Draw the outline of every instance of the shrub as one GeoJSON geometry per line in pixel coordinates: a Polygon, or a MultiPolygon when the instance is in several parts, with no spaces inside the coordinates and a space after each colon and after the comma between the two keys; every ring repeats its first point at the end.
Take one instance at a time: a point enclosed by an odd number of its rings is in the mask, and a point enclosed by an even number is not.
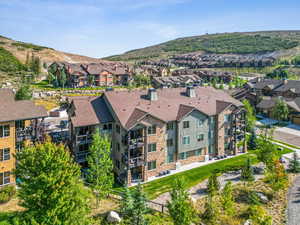
{"type": "Polygon", "coordinates": [[[7,202],[15,195],[16,191],[15,187],[11,185],[7,186],[4,186],[4,187],[0,189],[0,204],[6,203],[7,202]]]}

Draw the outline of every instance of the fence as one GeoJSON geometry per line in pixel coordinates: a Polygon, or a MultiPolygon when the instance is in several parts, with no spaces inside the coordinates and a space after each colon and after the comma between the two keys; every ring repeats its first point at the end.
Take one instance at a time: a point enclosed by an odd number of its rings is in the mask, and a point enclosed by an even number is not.
{"type": "MultiPolygon", "coordinates": [[[[159,203],[149,200],[147,200],[147,205],[150,209],[163,213],[167,213],[168,211],[168,210],[165,204],[159,203]]],[[[118,191],[112,190],[110,195],[109,193],[109,197],[115,199],[119,201],[123,199],[122,198],[123,193],[118,191]]]]}

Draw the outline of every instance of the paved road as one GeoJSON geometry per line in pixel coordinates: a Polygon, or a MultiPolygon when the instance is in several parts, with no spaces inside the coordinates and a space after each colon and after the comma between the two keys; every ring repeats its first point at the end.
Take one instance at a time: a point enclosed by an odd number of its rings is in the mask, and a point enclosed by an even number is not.
{"type": "Polygon", "coordinates": [[[288,221],[287,225],[299,225],[300,223],[300,174],[295,180],[293,185],[290,189],[288,195],[288,221]]]}

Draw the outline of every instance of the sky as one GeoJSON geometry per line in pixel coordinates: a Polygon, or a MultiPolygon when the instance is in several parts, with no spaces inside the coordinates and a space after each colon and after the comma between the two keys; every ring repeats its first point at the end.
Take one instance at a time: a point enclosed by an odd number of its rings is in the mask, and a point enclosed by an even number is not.
{"type": "Polygon", "coordinates": [[[0,35],[12,38],[12,39],[47,46],[62,51],[94,57],[101,57],[119,54],[129,50],[145,47],[181,37],[211,33],[269,30],[300,30],[300,0],[294,0],[186,0],[0,0],[0,35]]]}

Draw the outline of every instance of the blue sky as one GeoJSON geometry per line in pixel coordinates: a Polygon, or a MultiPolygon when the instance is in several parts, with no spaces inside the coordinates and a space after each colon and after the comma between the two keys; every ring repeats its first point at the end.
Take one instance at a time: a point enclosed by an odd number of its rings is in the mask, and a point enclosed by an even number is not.
{"type": "Polygon", "coordinates": [[[126,51],[159,43],[180,37],[210,33],[241,31],[274,30],[300,29],[300,0],[287,0],[283,1],[275,0],[0,0],[0,34],[18,40],[48,46],[63,51],[97,57],[102,57],[122,53],[126,51]]]}

